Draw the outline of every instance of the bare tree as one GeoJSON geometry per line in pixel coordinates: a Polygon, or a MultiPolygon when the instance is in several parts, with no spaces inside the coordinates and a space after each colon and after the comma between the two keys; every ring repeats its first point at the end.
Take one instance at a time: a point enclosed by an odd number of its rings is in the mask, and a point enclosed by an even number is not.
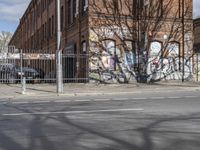
{"type": "Polygon", "coordinates": [[[182,36],[182,25],[181,21],[182,17],[181,8],[182,6],[181,1],[173,0],[100,0],[102,1],[92,0],[90,4],[90,13],[91,19],[89,20],[90,34],[90,41],[91,71],[93,77],[96,72],[98,72],[100,81],[105,81],[105,78],[124,83],[130,81],[130,77],[134,76],[136,80],[142,80],[142,77],[146,79],[149,77],[154,80],[166,78],[176,78],[180,79],[181,65],[181,57],[185,52],[191,55],[192,45],[191,6],[191,0],[186,0],[185,3],[184,15],[185,19],[185,26],[184,31],[186,34],[182,36]],[[189,39],[187,43],[187,51],[181,49],[181,39],[187,35],[189,39]],[[177,70],[179,71],[179,75],[175,75],[175,71],[177,74],[177,70]],[[107,77],[101,77],[107,75],[107,77]]]}
{"type": "Polygon", "coordinates": [[[4,31],[1,31],[0,34],[0,52],[2,53],[7,52],[8,48],[7,49],[8,45],[8,44],[12,36],[12,33],[4,31]]]}

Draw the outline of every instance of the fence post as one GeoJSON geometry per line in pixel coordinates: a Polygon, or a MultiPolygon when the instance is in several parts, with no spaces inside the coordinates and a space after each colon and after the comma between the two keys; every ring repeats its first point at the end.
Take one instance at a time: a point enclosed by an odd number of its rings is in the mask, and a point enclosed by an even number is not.
{"type": "Polygon", "coordinates": [[[21,91],[22,89],[22,94],[25,94],[26,92],[26,79],[27,78],[23,77],[23,69],[22,71],[23,63],[23,53],[21,49],[20,54],[20,78],[22,87],[21,91]]]}
{"type": "Polygon", "coordinates": [[[23,77],[22,82],[22,94],[26,94],[26,79],[27,78],[23,77]]]}
{"type": "Polygon", "coordinates": [[[22,75],[23,69],[22,71],[23,61],[23,53],[21,49],[20,54],[20,75],[21,85],[22,83],[22,75]]]}

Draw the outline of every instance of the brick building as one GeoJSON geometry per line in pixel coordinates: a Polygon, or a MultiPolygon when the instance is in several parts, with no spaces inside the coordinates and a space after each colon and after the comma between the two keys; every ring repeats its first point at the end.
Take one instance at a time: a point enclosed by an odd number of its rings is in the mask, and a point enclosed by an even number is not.
{"type": "MultiPolygon", "coordinates": [[[[29,5],[26,11],[20,20],[19,25],[9,45],[15,45],[17,48],[32,52],[40,50],[45,51],[55,51],[56,47],[56,0],[32,0],[29,5]]],[[[69,43],[73,41],[77,41],[77,49],[80,49],[80,45],[79,42],[86,40],[88,28],[87,25],[87,7],[85,3],[86,0],[82,0],[85,2],[80,3],[81,13],[76,12],[76,1],[73,0],[69,1],[65,0],[61,0],[61,19],[62,41],[62,48],[66,47],[66,43],[69,43]],[[74,13],[78,13],[75,16],[74,13]]]]}
{"type": "MultiPolygon", "coordinates": [[[[35,54],[39,54],[43,53],[44,54],[51,55],[55,54],[56,50],[56,36],[57,30],[56,32],[57,27],[56,20],[56,0],[32,0],[29,5],[27,9],[21,19],[18,27],[11,40],[9,45],[14,45],[18,49],[22,49],[24,53],[28,54],[32,54],[29,60],[24,61],[24,64],[43,71],[43,72],[51,77],[48,78],[55,78],[55,61],[49,61],[30,59],[35,54]]],[[[88,34],[88,4],[87,0],[79,1],[79,5],[76,5],[78,1],[74,0],[61,0],[61,9],[60,7],[61,15],[61,32],[62,30],[61,48],[63,49],[63,53],[76,54],[83,53],[83,49],[81,45],[86,45],[88,34]]],[[[69,60],[74,67],[73,72],[74,76],[78,76],[77,72],[79,68],[75,69],[76,63],[74,58],[72,58],[69,60]]],[[[68,69],[71,70],[71,68],[68,69]]]]}
{"type": "MultiPolygon", "coordinates": [[[[79,77],[80,72],[86,72],[89,68],[90,74],[94,79],[105,80],[108,78],[117,78],[116,80],[120,82],[126,82],[128,77],[134,74],[140,75],[144,74],[148,74],[153,78],[156,74],[156,79],[166,78],[166,73],[169,79],[180,79],[180,77],[175,77],[175,72],[164,72],[156,68],[153,61],[160,61],[160,59],[167,61],[166,67],[170,68],[171,63],[168,58],[173,56],[180,65],[181,59],[183,52],[189,58],[192,53],[192,42],[193,38],[192,19],[192,0],[184,0],[184,9],[182,9],[183,4],[181,0],[124,0],[61,0],[61,18],[62,40],[61,45],[64,54],[69,55],[71,54],[76,55],[77,59],[72,60],[73,64],[68,66],[68,72],[72,68],[76,69],[74,77],[79,77]],[[79,56],[85,54],[89,54],[89,65],[81,65],[82,61],[79,56]],[[184,20],[184,51],[182,46],[183,24],[184,20]],[[125,78],[118,73],[125,70],[125,78]],[[103,73],[111,75],[102,79],[103,73]],[[88,68],[84,70],[83,68],[88,68]]],[[[13,37],[10,42],[10,45],[15,45],[18,49],[22,49],[26,53],[55,53],[56,49],[56,0],[32,0],[23,16],[20,20],[20,23],[13,37]]],[[[67,69],[66,64],[63,69],[67,69]]],[[[187,70],[191,73],[191,69],[187,70]]]]}

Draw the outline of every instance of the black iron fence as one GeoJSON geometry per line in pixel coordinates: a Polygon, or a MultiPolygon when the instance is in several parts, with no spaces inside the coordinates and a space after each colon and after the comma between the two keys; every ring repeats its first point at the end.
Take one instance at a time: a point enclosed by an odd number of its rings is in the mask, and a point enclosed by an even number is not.
{"type": "MultiPolygon", "coordinates": [[[[199,56],[188,57],[184,62],[180,61],[179,57],[156,58],[148,58],[148,62],[147,60],[146,63],[136,64],[135,61],[124,61],[124,57],[118,58],[117,59],[106,55],[98,56],[101,54],[96,54],[95,56],[86,54],[62,54],[62,63],[63,83],[85,83],[89,82],[106,83],[132,83],[144,81],[146,82],[149,81],[155,82],[161,80],[181,80],[183,76],[182,73],[182,66],[184,66],[184,80],[194,80],[194,74],[197,81],[199,79],[199,56]],[[140,68],[146,71],[143,73],[139,68],[140,68]]],[[[56,58],[55,53],[26,53],[20,52],[16,49],[12,49],[12,50],[8,52],[0,53],[0,83],[20,83],[22,78],[25,76],[27,83],[56,83],[56,58]]]]}
{"type": "MultiPolygon", "coordinates": [[[[51,53],[17,53],[14,52],[10,53],[5,53],[0,55],[0,83],[20,83],[22,78],[25,77],[28,84],[29,83],[56,83],[56,58],[55,54],[51,53]]],[[[89,81],[88,76],[88,56],[85,54],[79,55],[81,54],[64,54],[62,57],[63,77],[63,81],[64,83],[71,82],[87,82],[89,81]]]]}
{"type": "Polygon", "coordinates": [[[87,54],[78,54],[80,55],[72,54],[63,54],[62,57],[63,78],[63,82],[65,83],[72,82],[82,82],[84,83],[89,82],[89,73],[88,58],[89,58],[87,54]]]}

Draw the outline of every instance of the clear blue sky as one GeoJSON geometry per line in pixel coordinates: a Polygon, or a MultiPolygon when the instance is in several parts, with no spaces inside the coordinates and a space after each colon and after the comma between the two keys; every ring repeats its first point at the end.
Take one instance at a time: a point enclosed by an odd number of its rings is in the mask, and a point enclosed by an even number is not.
{"type": "Polygon", "coordinates": [[[19,18],[22,16],[26,9],[30,1],[31,0],[0,0],[0,31],[8,31],[13,32],[15,31],[17,27],[19,22],[19,18]]]}
{"type": "MultiPolygon", "coordinates": [[[[31,0],[0,0],[0,31],[8,31],[13,32],[15,31],[17,27],[19,22],[19,18],[22,16],[30,1],[31,0]]],[[[200,17],[200,0],[193,0],[194,2],[194,9],[193,7],[194,13],[194,17],[200,17]]]]}

